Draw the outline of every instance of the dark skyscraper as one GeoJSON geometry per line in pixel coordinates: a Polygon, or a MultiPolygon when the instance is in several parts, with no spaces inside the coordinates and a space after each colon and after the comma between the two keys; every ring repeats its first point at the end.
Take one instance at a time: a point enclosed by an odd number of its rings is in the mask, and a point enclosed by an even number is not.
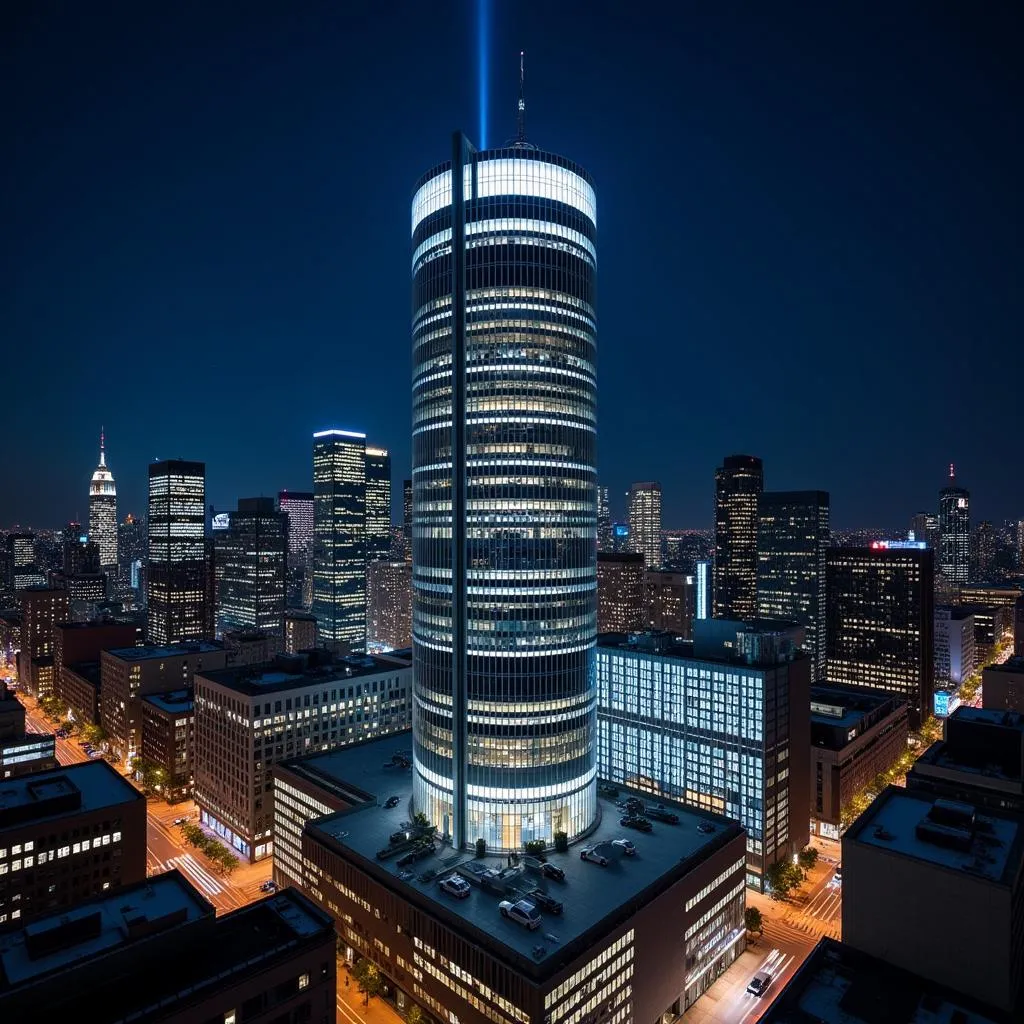
{"type": "Polygon", "coordinates": [[[759,499],[757,599],[757,615],[761,618],[797,621],[806,627],[804,647],[811,659],[811,681],[816,682],[825,678],[825,573],[826,553],[830,543],[829,494],[821,491],[799,491],[795,492],[763,492],[759,499]]]}
{"type": "Polygon", "coordinates": [[[366,449],[365,434],[332,428],[314,434],[314,491],[315,501],[313,614],[317,617],[319,638],[324,644],[341,643],[362,650],[366,641],[366,449]]]}
{"type": "Polygon", "coordinates": [[[411,479],[403,481],[403,533],[409,557],[411,556],[413,512],[413,492],[411,479]]]}
{"type": "Polygon", "coordinates": [[[206,564],[204,546],[205,524],[205,465],[200,462],[170,460],[149,464],[148,538],[149,544],[147,642],[154,644],[167,644],[199,639],[209,634],[209,615],[205,579],[206,564]]]}
{"type": "Polygon", "coordinates": [[[749,621],[756,616],[757,600],[757,572],[758,500],[763,488],[763,468],[760,458],[746,455],[733,455],[725,458],[723,465],[716,470],[715,547],[713,578],[713,617],[749,621]]]}
{"type": "Polygon", "coordinates": [[[938,569],[947,584],[957,585],[970,582],[971,545],[970,496],[967,490],[956,485],[954,467],[951,463],[949,485],[940,491],[938,520],[940,543],[938,569]]]}
{"type": "Polygon", "coordinates": [[[388,450],[367,444],[366,449],[365,487],[366,521],[366,562],[390,560],[391,540],[391,459],[388,450]]]}
{"type": "Polygon", "coordinates": [[[826,563],[826,658],[829,683],[882,690],[902,696],[909,702],[912,727],[916,727],[932,713],[934,649],[934,553],[929,549],[881,541],[868,548],[835,548],[828,551],[826,563]]]}
{"type": "Polygon", "coordinates": [[[437,825],[450,821],[456,848],[482,837],[490,850],[514,850],[530,839],[549,841],[560,830],[573,839],[591,825],[596,815],[594,649],[596,632],[595,321],[595,194],[587,172],[567,159],[540,151],[523,139],[506,148],[478,152],[456,135],[453,161],[436,167],[419,180],[412,204],[413,277],[414,681],[414,806],[437,825]]]}
{"type": "Polygon", "coordinates": [[[598,550],[609,552],[613,550],[612,524],[610,515],[609,492],[607,487],[598,487],[597,526],[597,538],[598,550]]]}

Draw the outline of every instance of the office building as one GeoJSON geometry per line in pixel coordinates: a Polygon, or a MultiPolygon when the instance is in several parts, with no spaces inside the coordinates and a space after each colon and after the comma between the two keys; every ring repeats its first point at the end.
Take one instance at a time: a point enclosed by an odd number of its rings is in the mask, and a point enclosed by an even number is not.
{"type": "Polygon", "coordinates": [[[205,464],[198,462],[172,460],[151,463],[149,469],[148,545],[147,587],[148,601],[147,642],[151,644],[173,644],[212,636],[208,622],[213,610],[207,608],[209,593],[205,544],[205,464]]]}
{"type": "Polygon", "coordinates": [[[612,523],[612,544],[610,550],[614,553],[626,553],[631,551],[630,540],[630,533],[628,523],[612,523]]]}
{"type": "Polygon", "coordinates": [[[970,496],[968,491],[956,484],[954,468],[951,463],[949,485],[941,490],[939,496],[939,546],[938,571],[948,585],[966,584],[970,578],[971,560],[971,541],[970,496]]]}
{"type": "Polygon", "coordinates": [[[410,728],[412,712],[411,670],[407,661],[354,655],[334,663],[326,651],[281,656],[268,666],[197,671],[195,678],[195,728],[194,795],[202,820],[248,861],[260,861],[273,855],[273,805],[272,767],[279,761],[410,728]]]}
{"type": "Polygon", "coordinates": [[[55,738],[52,734],[25,733],[25,709],[15,695],[4,685],[0,684],[0,780],[46,770],[56,767],[55,738]]]}
{"type": "Polygon", "coordinates": [[[367,444],[365,450],[365,558],[367,563],[375,561],[388,561],[391,557],[391,458],[387,449],[367,444]]]}
{"type": "Polygon", "coordinates": [[[363,648],[366,638],[366,603],[365,580],[366,552],[366,447],[365,434],[333,429],[314,433],[314,494],[315,498],[313,612],[317,619],[320,641],[329,645],[340,642],[354,648],[363,648]]]}
{"type": "Polygon", "coordinates": [[[935,683],[937,687],[957,687],[975,670],[975,624],[974,617],[970,610],[954,606],[936,606],[934,614],[934,663],[935,683]]]}
{"type": "Polygon", "coordinates": [[[1013,652],[1015,657],[1024,657],[1024,595],[1015,602],[1013,610],[1013,629],[1014,643],[1013,652]]]}
{"type": "Polygon", "coordinates": [[[642,553],[624,552],[599,552],[597,558],[597,584],[598,632],[621,632],[626,633],[644,629],[646,606],[644,557],[642,553]]]}
{"type": "Polygon", "coordinates": [[[908,539],[925,542],[929,548],[938,553],[940,545],[939,541],[940,537],[938,520],[938,516],[934,513],[924,512],[919,512],[912,517],[908,539]]]}
{"type": "Polygon", "coordinates": [[[645,629],[668,632],[685,639],[691,639],[695,611],[696,589],[694,577],[681,572],[659,571],[646,571],[644,576],[645,586],[645,629]]]}
{"type": "Polygon", "coordinates": [[[259,631],[233,630],[224,633],[221,638],[226,654],[226,666],[257,665],[270,661],[283,650],[283,637],[259,631]]]}
{"type": "Polygon", "coordinates": [[[715,543],[713,586],[713,617],[737,620],[752,619],[757,615],[758,531],[758,505],[763,486],[763,468],[760,458],[746,455],[733,455],[725,458],[722,466],[716,470],[715,543]]]}
{"type": "Polygon", "coordinates": [[[278,494],[278,511],[287,515],[287,549],[289,566],[304,567],[311,567],[312,561],[314,530],[314,494],[307,492],[298,492],[283,490],[278,494]]]}
{"type": "Polygon", "coordinates": [[[939,984],[944,984],[1008,1013],[1018,1009],[1024,975],[1024,929],[1021,925],[1024,902],[1024,817],[1006,811],[943,799],[925,791],[888,786],[850,827],[842,839],[843,884],[842,929],[844,943],[939,984]],[[950,914],[954,911],[957,931],[970,939],[956,945],[956,955],[950,956],[950,914]]]}
{"type": "Polygon", "coordinates": [[[970,583],[959,587],[957,591],[958,601],[962,604],[977,604],[989,606],[998,606],[1013,609],[1024,592],[1024,588],[1021,584],[1003,583],[983,583],[970,583]]]}
{"type": "Polygon", "coordinates": [[[114,477],[106,464],[104,435],[101,430],[99,463],[92,475],[89,490],[89,540],[97,544],[99,548],[101,570],[113,574],[116,570],[118,559],[117,498],[114,477]]]}
{"type": "Polygon", "coordinates": [[[205,669],[219,669],[225,667],[227,655],[222,644],[202,641],[174,645],[133,647],[101,651],[100,721],[112,749],[127,762],[141,753],[141,716],[140,699],[148,695],[193,688],[193,674],[205,669]]]}
{"type": "Polygon", "coordinates": [[[311,649],[317,646],[317,622],[314,615],[294,610],[287,610],[284,617],[284,652],[290,654],[305,650],[311,649]]]}
{"type": "Polygon", "coordinates": [[[870,548],[830,548],[826,561],[826,656],[829,683],[872,689],[900,695],[909,703],[911,728],[916,729],[932,710],[934,643],[933,553],[925,547],[899,546],[884,542],[874,542],[870,548]]]}
{"type": "Polygon", "coordinates": [[[1024,814],[1024,715],[1017,711],[992,710],[960,706],[945,721],[944,738],[933,743],[914,763],[906,777],[907,789],[923,791],[944,799],[971,804],[979,808],[991,808],[1024,814]]]}
{"type": "Polygon", "coordinates": [[[597,492],[597,543],[599,552],[611,551],[613,547],[612,524],[610,511],[608,487],[598,487],[597,492]]]}
{"type": "Polygon", "coordinates": [[[70,523],[64,528],[63,547],[63,576],[67,578],[80,575],[95,575],[101,572],[99,543],[91,540],[83,531],[80,524],[70,523]]]}
{"type": "Polygon", "coordinates": [[[43,586],[26,588],[21,594],[21,646],[18,665],[19,680],[32,696],[39,698],[52,696],[52,660],[54,649],[54,629],[57,623],[65,621],[68,616],[68,595],[66,589],[56,589],[43,586]],[[46,671],[46,659],[49,659],[50,671],[46,671]]]}
{"type": "Polygon", "coordinates": [[[335,934],[332,921],[295,890],[280,892],[218,917],[213,906],[175,869],[44,918],[35,924],[0,936],[0,1018],[9,1021],[97,1021],[139,1024],[270,1024],[333,1024],[338,1014],[336,1002],[335,934]]]}
{"type": "Polygon", "coordinates": [[[828,686],[811,686],[810,727],[810,793],[811,833],[835,841],[841,836],[853,797],[878,776],[889,769],[906,751],[909,732],[908,705],[902,697],[863,689],[828,686]]]}
{"type": "Polygon", "coordinates": [[[602,778],[739,821],[747,833],[746,884],[763,891],[767,867],[800,851],[809,840],[808,762],[810,706],[810,661],[798,648],[803,630],[794,624],[697,619],[691,644],[666,634],[604,635],[599,638],[597,654],[598,704],[598,771],[602,778]]]}
{"type": "Polygon", "coordinates": [[[706,560],[698,560],[695,567],[695,619],[710,619],[713,606],[712,596],[713,576],[713,562],[706,560]]]}
{"type": "Polygon", "coordinates": [[[32,587],[45,586],[47,582],[46,575],[37,562],[35,546],[36,537],[34,533],[13,533],[8,535],[6,540],[7,548],[8,591],[17,600],[21,592],[32,587]]]}
{"type": "Polygon", "coordinates": [[[57,685],[59,698],[69,707],[76,721],[89,725],[99,725],[101,721],[101,670],[99,660],[68,663],[63,664],[57,685]]]}
{"type": "Polygon", "coordinates": [[[146,878],[146,799],[102,759],[26,776],[5,780],[0,795],[0,930],[57,911],[66,911],[77,903],[111,889],[140,882],[146,878]]]}
{"type": "Polygon", "coordinates": [[[98,662],[101,650],[135,646],[137,633],[136,627],[130,623],[105,620],[82,622],[58,622],[53,628],[53,651],[56,695],[66,703],[71,704],[66,695],[63,674],[65,666],[85,662],[98,662]]]}
{"type": "Polygon", "coordinates": [[[997,539],[995,530],[991,521],[980,521],[974,529],[972,536],[972,566],[971,579],[988,580],[995,566],[997,539]]]}
{"type": "Polygon", "coordinates": [[[757,615],[761,618],[798,622],[806,628],[806,651],[811,659],[811,680],[822,681],[826,675],[825,600],[825,561],[831,538],[829,517],[830,505],[828,493],[820,491],[793,491],[789,492],[762,492],[758,497],[757,576],[757,615]]]}
{"type": "Polygon", "coordinates": [[[962,604],[958,606],[960,613],[971,615],[974,625],[975,660],[977,665],[985,665],[995,657],[1001,645],[1011,639],[1013,624],[1013,609],[1004,605],[962,604]]]}
{"type": "MultiPolygon", "coordinates": [[[[275,853],[274,876],[279,882],[297,884],[334,918],[344,958],[369,957],[387,978],[401,1013],[416,1004],[437,1020],[455,1016],[463,1024],[529,1024],[581,1020],[593,1012],[610,1024],[678,1018],[744,949],[744,842],[741,828],[723,818],[670,804],[660,809],[678,823],[656,825],[650,834],[629,833],[638,853],[631,857],[612,841],[622,833],[614,797],[601,797],[603,816],[586,844],[608,867],[581,859],[577,848],[547,854],[547,863],[565,872],[565,882],[547,880],[533,857],[520,857],[514,865],[495,853],[451,866],[451,849],[419,834],[395,830],[400,812],[383,806],[391,796],[408,809],[412,788],[408,770],[409,734],[279,766],[280,802],[275,805],[275,829],[289,849],[286,859],[275,853]],[[534,931],[500,915],[497,903],[537,889],[563,905],[560,917],[535,917],[543,923],[534,931]],[[454,873],[463,880],[467,897],[455,900],[440,889],[436,880],[454,873]],[[416,867],[405,871],[399,865],[415,849],[416,867]]],[[[619,792],[621,799],[643,797],[619,792]]]]}
{"type": "Polygon", "coordinates": [[[632,484],[627,496],[627,516],[631,549],[643,555],[646,568],[654,570],[661,568],[662,495],[660,482],[641,482],[632,484]]]}
{"type": "Polygon", "coordinates": [[[366,576],[367,598],[368,642],[389,649],[405,649],[411,645],[412,616],[411,612],[412,592],[412,565],[404,561],[376,561],[368,563],[366,576]]]}
{"type": "Polygon", "coordinates": [[[0,685],[0,743],[13,739],[19,739],[25,735],[25,712],[22,704],[11,690],[5,685],[0,685]]]}
{"type": "Polygon", "coordinates": [[[1024,712],[1024,656],[1014,656],[1001,664],[987,666],[982,673],[982,700],[983,708],[991,710],[1024,712]]]}
{"type": "Polygon", "coordinates": [[[918,1024],[945,1022],[952,1024],[1011,1024],[1011,1018],[996,1009],[919,975],[894,966],[889,958],[871,956],[842,942],[824,936],[779,991],[770,991],[771,1004],[760,1020],[762,1024],[893,1024],[897,1021],[918,1024]]]}
{"type": "Polygon", "coordinates": [[[272,498],[239,498],[237,511],[229,513],[229,528],[215,534],[217,591],[217,635],[229,631],[258,631],[277,636],[282,636],[286,596],[288,545],[288,514],[276,511],[272,498]]]}
{"type": "Polygon", "coordinates": [[[551,841],[557,831],[574,838],[590,826],[595,817],[593,646],[596,633],[596,320],[596,199],[588,173],[575,163],[525,144],[478,152],[459,134],[453,139],[452,160],[429,171],[418,181],[412,202],[414,507],[413,643],[417,708],[413,774],[416,808],[434,822],[452,821],[453,844],[460,850],[481,837],[491,849],[516,850],[527,840],[551,841]]]}
{"type": "Polygon", "coordinates": [[[193,783],[194,739],[194,706],[192,690],[183,688],[168,693],[150,694],[140,699],[141,727],[141,759],[164,773],[159,789],[160,796],[171,803],[191,796],[193,783]]]}

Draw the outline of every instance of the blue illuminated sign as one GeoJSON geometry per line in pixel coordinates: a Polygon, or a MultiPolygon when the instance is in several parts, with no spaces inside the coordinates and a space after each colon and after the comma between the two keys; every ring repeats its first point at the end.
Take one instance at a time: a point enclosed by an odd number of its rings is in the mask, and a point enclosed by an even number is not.
{"type": "Polygon", "coordinates": [[[617,523],[613,525],[613,533],[616,538],[626,538],[629,534],[629,528],[627,524],[617,523]]]}

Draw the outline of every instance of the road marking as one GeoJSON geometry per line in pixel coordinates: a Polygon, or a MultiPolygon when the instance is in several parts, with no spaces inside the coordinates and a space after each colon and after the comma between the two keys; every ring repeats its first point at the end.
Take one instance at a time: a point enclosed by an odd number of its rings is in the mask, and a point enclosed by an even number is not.
{"type": "Polygon", "coordinates": [[[357,1017],[347,1002],[343,997],[339,991],[337,998],[337,1009],[354,1024],[364,1024],[364,1022],[357,1017]]]}
{"type": "Polygon", "coordinates": [[[224,892],[223,888],[217,882],[205,869],[200,866],[190,854],[185,854],[181,856],[169,859],[167,863],[169,867],[178,867],[185,873],[190,876],[198,883],[199,887],[209,895],[218,895],[224,892]]]}

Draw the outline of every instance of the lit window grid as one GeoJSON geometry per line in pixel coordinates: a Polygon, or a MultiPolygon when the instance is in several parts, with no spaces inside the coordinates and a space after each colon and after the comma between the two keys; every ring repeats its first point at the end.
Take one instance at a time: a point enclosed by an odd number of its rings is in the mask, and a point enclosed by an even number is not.
{"type": "Polygon", "coordinates": [[[645,567],[649,569],[658,569],[661,565],[662,495],[660,486],[655,484],[636,484],[629,490],[627,506],[627,519],[629,527],[629,549],[644,556],[645,567]]]}
{"type": "Polygon", "coordinates": [[[712,591],[713,617],[741,620],[753,619],[756,614],[758,507],[758,498],[764,486],[761,469],[720,467],[716,472],[715,550],[712,591]]]}

